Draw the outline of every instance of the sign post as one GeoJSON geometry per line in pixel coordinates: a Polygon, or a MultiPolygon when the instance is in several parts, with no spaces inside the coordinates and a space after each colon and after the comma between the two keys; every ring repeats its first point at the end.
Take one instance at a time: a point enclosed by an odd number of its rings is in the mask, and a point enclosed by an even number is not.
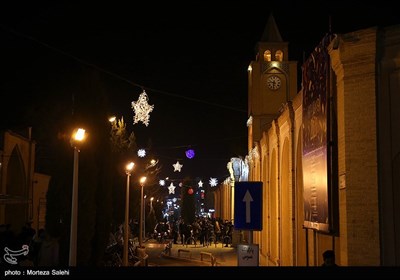
{"type": "Polygon", "coordinates": [[[244,230],[262,230],[262,182],[235,182],[234,205],[234,213],[235,221],[234,225],[235,229],[244,230]]]}
{"type": "Polygon", "coordinates": [[[244,230],[249,230],[249,240],[248,244],[238,244],[238,266],[258,266],[259,262],[259,248],[258,244],[252,244],[252,234],[253,230],[260,231],[262,230],[262,186],[263,186],[262,182],[235,182],[234,201],[234,213],[235,221],[234,225],[235,229],[244,230]]]}

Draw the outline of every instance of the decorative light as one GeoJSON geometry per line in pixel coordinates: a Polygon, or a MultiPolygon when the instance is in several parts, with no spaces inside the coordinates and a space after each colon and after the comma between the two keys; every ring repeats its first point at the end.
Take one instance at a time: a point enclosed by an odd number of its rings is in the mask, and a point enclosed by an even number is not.
{"type": "Polygon", "coordinates": [[[199,188],[202,188],[203,186],[203,182],[200,180],[198,183],[199,188]]]}
{"type": "Polygon", "coordinates": [[[192,195],[194,191],[193,192],[193,188],[189,188],[188,190],[188,194],[191,195],[192,195]]]}
{"type": "Polygon", "coordinates": [[[147,101],[148,101],[148,97],[145,91],[143,90],[138,99],[137,102],[132,101],[131,104],[132,109],[135,113],[134,120],[134,124],[138,123],[140,121],[144,123],[147,127],[149,124],[149,113],[153,111],[154,105],[149,105],[147,101]]]}
{"type": "Polygon", "coordinates": [[[144,156],[145,158],[146,153],[147,152],[143,149],[139,149],[137,153],[139,157],[143,158],[144,156]]]}
{"type": "Polygon", "coordinates": [[[173,185],[172,181],[169,187],[168,186],[169,194],[175,194],[175,188],[177,188],[173,185]]]}
{"type": "Polygon", "coordinates": [[[174,172],[178,171],[181,172],[181,168],[184,166],[180,164],[178,160],[174,165],[173,163],[174,171],[174,172]]]}
{"type": "Polygon", "coordinates": [[[185,152],[186,153],[186,157],[190,159],[194,158],[195,154],[194,150],[192,149],[190,149],[185,152]]]}
{"type": "Polygon", "coordinates": [[[166,180],[162,179],[160,180],[159,181],[159,185],[161,186],[165,186],[165,181],[166,180]]]}
{"type": "Polygon", "coordinates": [[[218,182],[217,178],[210,178],[209,183],[211,187],[213,187],[217,186],[218,182]]]}

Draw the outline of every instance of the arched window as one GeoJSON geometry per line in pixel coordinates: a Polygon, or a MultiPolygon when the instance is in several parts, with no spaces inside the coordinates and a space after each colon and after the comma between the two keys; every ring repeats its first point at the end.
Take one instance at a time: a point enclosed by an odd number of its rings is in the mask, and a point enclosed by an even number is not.
{"type": "Polygon", "coordinates": [[[277,50],[275,54],[275,60],[281,62],[283,61],[283,52],[281,50],[277,50]]]}
{"type": "Polygon", "coordinates": [[[266,62],[270,62],[271,60],[271,52],[270,50],[266,50],[264,53],[264,61],[266,62]]]}

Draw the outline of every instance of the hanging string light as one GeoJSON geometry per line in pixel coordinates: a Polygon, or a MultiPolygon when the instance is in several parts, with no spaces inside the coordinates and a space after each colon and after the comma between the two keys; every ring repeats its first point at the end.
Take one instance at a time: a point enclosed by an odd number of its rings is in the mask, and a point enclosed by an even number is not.
{"type": "Polygon", "coordinates": [[[168,186],[169,194],[175,194],[175,188],[177,188],[173,185],[172,181],[169,187],[168,186]]]}
{"type": "Polygon", "coordinates": [[[180,164],[178,160],[174,165],[173,163],[174,171],[174,172],[179,171],[177,172],[181,172],[181,168],[184,166],[180,164]]]}
{"type": "Polygon", "coordinates": [[[146,156],[146,153],[145,149],[139,149],[137,153],[139,157],[141,157],[142,158],[146,156]]]}
{"type": "Polygon", "coordinates": [[[186,153],[186,157],[189,159],[190,159],[194,158],[195,154],[194,150],[193,149],[189,149],[184,153],[186,153]]]}
{"type": "Polygon", "coordinates": [[[213,187],[217,186],[218,182],[217,178],[210,178],[209,183],[211,187],[213,187]]]}

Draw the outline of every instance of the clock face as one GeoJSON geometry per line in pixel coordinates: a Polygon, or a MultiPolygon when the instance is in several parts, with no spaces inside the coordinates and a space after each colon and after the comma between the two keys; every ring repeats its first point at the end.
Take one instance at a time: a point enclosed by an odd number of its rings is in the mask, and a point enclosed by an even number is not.
{"type": "Polygon", "coordinates": [[[268,77],[267,81],[267,85],[269,89],[274,90],[275,90],[279,89],[281,85],[281,81],[279,77],[277,76],[273,75],[269,77],[268,77]]]}

